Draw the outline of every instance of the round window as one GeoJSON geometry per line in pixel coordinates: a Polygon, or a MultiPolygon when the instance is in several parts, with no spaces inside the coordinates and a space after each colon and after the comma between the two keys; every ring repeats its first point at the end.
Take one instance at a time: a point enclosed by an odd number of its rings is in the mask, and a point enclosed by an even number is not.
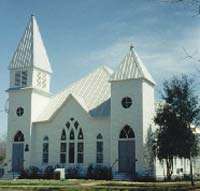
{"type": "Polygon", "coordinates": [[[22,116],[24,113],[24,109],[22,107],[18,107],[16,111],[17,116],[22,116]]]}
{"type": "Polygon", "coordinates": [[[132,99],[129,97],[124,97],[121,102],[122,106],[125,108],[129,108],[132,104],[132,99]]]}

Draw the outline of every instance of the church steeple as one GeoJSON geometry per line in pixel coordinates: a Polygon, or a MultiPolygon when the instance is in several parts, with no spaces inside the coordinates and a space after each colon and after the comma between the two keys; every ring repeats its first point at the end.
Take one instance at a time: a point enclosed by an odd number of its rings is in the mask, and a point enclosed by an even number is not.
{"type": "Polygon", "coordinates": [[[34,67],[49,73],[52,73],[52,70],[49,61],[46,51],[40,32],[36,19],[34,15],[31,15],[31,17],[24,34],[20,41],[10,64],[9,69],[20,69],[34,67]]]}
{"type": "Polygon", "coordinates": [[[10,74],[10,89],[12,89],[28,87],[39,89],[44,91],[49,92],[50,80],[50,78],[52,71],[44,44],[40,33],[39,27],[36,20],[35,16],[31,15],[31,17],[26,28],[24,33],[19,43],[9,66],[10,74]]]}
{"type": "Polygon", "coordinates": [[[113,74],[111,77],[110,81],[120,81],[130,79],[144,79],[148,81],[153,84],[155,84],[155,83],[151,75],[146,68],[137,54],[134,49],[134,47],[131,43],[130,48],[130,49],[128,53],[122,61],[118,68],[117,69],[113,74]]]}

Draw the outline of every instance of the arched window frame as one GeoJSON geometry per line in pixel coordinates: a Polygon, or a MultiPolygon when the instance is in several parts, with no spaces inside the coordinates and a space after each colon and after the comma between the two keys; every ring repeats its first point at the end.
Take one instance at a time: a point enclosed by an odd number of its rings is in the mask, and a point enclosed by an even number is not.
{"type": "Polygon", "coordinates": [[[135,138],[135,134],[133,130],[129,125],[125,125],[120,132],[119,137],[121,139],[134,139],[135,138]]]}
{"type": "Polygon", "coordinates": [[[14,142],[24,142],[25,138],[24,140],[24,134],[20,131],[18,131],[14,136],[14,142]]]}
{"type": "Polygon", "coordinates": [[[96,163],[98,164],[102,164],[104,159],[102,158],[104,157],[103,154],[104,150],[103,145],[103,137],[101,133],[99,133],[96,138],[96,163]]]}
{"type": "Polygon", "coordinates": [[[44,164],[49,162],[49,140],[48,136],[45,136],[43,139],[43,148],[42,153],[43,151],[42,157],[42,161],[44,164]]]}

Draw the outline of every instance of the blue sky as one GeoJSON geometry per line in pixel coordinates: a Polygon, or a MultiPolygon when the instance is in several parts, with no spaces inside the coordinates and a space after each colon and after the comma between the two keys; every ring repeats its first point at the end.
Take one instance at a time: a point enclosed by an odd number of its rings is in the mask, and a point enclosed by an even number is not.
{"type": "MultiPolygon", "coordinates": [[[[54,73],[52,79],[51,89],[54,93],[62,89],[67,85],[85,75],[99,66],[106,65],[114,70],[128,51],[130,43],[134,44],[135,48],[154,78],[157,83],[156,94],[157,95],[163,81],[174,74],[186,73],[195,75],[195,68],[200,64],[196,60],[200,59],[200,17],[192,17],[195,13],[194,7],[189,7],[185,4],[180,3],[172,4],[157,0],[74,0],[22,0],[18,1],[14,0],[0,0],[0,110],[4,110],[4,104],[8,95],[4,92],[8,87],[8,72],[7,68],[18,43],[24,31],[31,14],[35,15],[38,22],[54,73]],[[184,59],[185,55],[183,47],[191,54],[195,53],[194,60],[184,59]]],[[[0,135],[4,134],[6,129],[6,114],[0,111],[0,135]]]]}

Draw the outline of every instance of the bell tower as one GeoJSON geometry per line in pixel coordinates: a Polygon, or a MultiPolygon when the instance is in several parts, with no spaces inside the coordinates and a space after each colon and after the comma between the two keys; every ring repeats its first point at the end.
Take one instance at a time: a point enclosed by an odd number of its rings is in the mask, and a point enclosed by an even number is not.
{"type": "Polygon", "coordinates": [[[31,132],[32,124],[42,112],[45,106],[48,102],[50,97],[50,80],[52,71],[46,51],[45,47],[43,43],[37,22],[33,14],[30,19],[23,35],[19,43],[9,66],[10,76],[10,86],[7,91],[9,95],[9,103],[7,139],[7,150],[6,157],[7,159],[8,171],[19,172],[24,168],[29,167],[30,160],[31,144],[31,132]]]}
{"type": "Polygon", "coordinates": [[[145,152],[145,144],[147,137],[147,132],[152,122],[153,117],[154,113],[154,89],[155,83],[152,77],[143,64],[141,60],[135,51],[133,46],[130,46],[130,49],[128,53],[124,58],[119,66],[110,78],[111,86],[111,154],[111,165],[115,163],[114,170],[115,172],[124,173],[133,176],[137,174],[145,174],[145,167],[146,165],[144,160],[145,152]]]}
{"type": "Polygon", "coordinates": [[[33,88],[44,91],[48,93],[49,92],[50,84],[50,79],[52,72],[52,71],[46,51],[42,39],[37,22],[34,16],[32,15],[30,20],[27,26],[23,36],[20,41],[9,66],[10,74],[10,89],[28,88],[33,88]]]}

